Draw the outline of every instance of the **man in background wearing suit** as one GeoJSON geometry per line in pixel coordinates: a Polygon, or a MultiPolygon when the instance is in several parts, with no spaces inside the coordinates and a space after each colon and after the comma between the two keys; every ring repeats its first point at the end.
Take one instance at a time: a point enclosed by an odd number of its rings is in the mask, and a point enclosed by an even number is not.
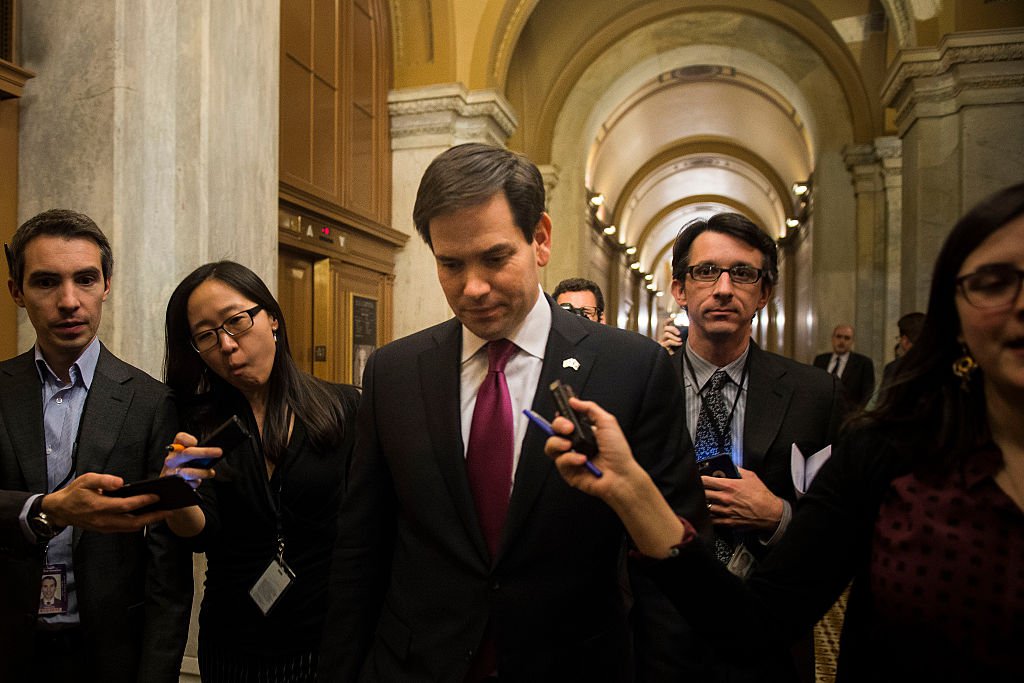
{"type": "Polygon", "coordinates": [[[370,359],[365,372],[350,485],[341,508],[320,677],[329,681],[531,681],[629,681],[632,675],[628,629],[618,574],[625,533],[611,509],[566,485],[542,450],[547,435],[521,414],[526,407],[550,419],[556,411],[548,386],[556,378],[614,413],[642,462],[681,515],[696,515],[698,528],[706,526],[707,514],[682,420],[681,395],[661,348],[641,336],[591,322],[561,309],[540,290],[540,269],[549,261],[552,222],[544,210],[544,184],[537,167],[519,155],[487,145],[465,144],[442,153],[428,166],[419,188],[414,211],[415,226],[435,256],[439,281],[456,318],[380,348],[370,359]]]}
{"type": "Polygon", "coordinates": [[[814,365],[827,371],[841,380],[847,413],[863,407],[874,392],[874,368],[871,359],[852,350],[854,339],[854,328],[847,324],[840,324],[834,328],[831,340],[833,352],[820,354],[814,359],[814,365]]]}
{"type": "MultiPolygon", "coordinates": [[[[765,351],[751,339],[752,319],[769,302],[777,276],[777,248],[772,238],[743,215],[724,213],[690,222],[679,231],[672,252],[672,292],[678,304],[687,310],[690,323],[686,343],[663,337],[662,344],[672,352],[672,373],[684,389],[686,423],[694,442],[698,463],[725,453],[742,478],[701,477],[716,533],[716,553],[737,573],[765,555],[786,530],[797,498],[791,472],[791,450],[795,443],[806,457],[831,444],[837,432],[840,409],[838,391],[833,379],[817,369],[765,351]]],[[[659,631],[636,641],[650,643],[650,651],[637,653],[648,661],[641,673],[641,681],[719,680],[708,669],[721,671],[731,647],[741,647],[743,643],[720,643],[721,648],[706,648],[700,639],[699,624],[687,625],[671,605],[660,605],[662,612],[643,623],[657,623],[659,631]]],[[[796,663],[814,679],[812,652],[808,643],[796,663]]]]}
{"type": "Polygon", "coordinates": [[[18,228],[7,251],[10,294],[25,311],[37,334],[34,349],[0,364],[0,586],[1,681],[51,680],[81,682],[177,682],[187,632],[192,593],[191,556],[159,522],[167,513],[130,514],[156,497],[105,498],[101,492],[158,474],[164,458],[163,446],[173,441],[177,421],[167,387],[116,358],[97,339],[102,307],[109,293],[113,258],[108,240],[89,217],[70,211],[48,210],[18,228]],[[60,596],[60,601],[43,606],[47,594],[60,596]]]}

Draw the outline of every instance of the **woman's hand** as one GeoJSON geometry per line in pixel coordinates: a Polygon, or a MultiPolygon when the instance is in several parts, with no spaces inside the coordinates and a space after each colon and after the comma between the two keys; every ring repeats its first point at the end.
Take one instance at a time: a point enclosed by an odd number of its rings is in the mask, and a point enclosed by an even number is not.
{"type": "MultiPolygon", "coordinates": [[[[635,460],[628,443],[615,417],[592,402],[571,398],[570,405],[574,410],[588,416],[594,424],[599,456],[596,462],[603,472],[603,477],[596,477],[585,468],[586,456],[569,450],[572,446],[570,440],[559,436],[548,437],[544,452],[553,459],[562,477],[572,486],[605,501],[619,516],[640,552],[650,557],[664,558],[687,537],[692,537],[692,527],[687,529],[680,518],[674,513],[649,475],[635,460]]],[[[557,434],[567,435],[572,433],[572,424],[567,418],[559,417],[552,422],[552,428],[557,434]]]]}
{"type": "MultiPolygon", "coordinates": [[[[597,440],[599,455],[596,462],[605,475],[599,478],[584,467],[588,457],[570,450],[571,444],[569,439],[558,436],[549,437],[544,452],[553,459],[562,476],[570,485],[587,493],[601,498],[610,504],[614,498],[628,496],[629,489],[648,475],[636,462],[615,417],[592,402],[571,398],[570,405],[579,413],[588,417],[594,425],[594,432],[597,440]]],[[[556,434],[571,435],[573,427],[569,419],[559,416],[551,424],[556,434]]]]}
{"type": "Polygon", "coordinates": [[[196,447],[197,440],[193,435],[180,431],[176,436],[164,463],[160,476],[178,476],[186,480],[192,488],[197,488],[204,479],[209,479],[215,477],[215,471],[210,467],[190,467],[186,465],[191,461],[202,458],[219,458],[222,454],[222,449],[213,447],[196,447]]]}

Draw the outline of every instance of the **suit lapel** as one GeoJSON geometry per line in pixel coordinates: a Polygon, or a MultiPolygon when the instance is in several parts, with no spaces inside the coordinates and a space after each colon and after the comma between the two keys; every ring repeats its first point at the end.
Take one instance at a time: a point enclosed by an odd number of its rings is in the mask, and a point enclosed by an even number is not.
{"type": "MultiPolygon", "coordinates": [[[[88,472],[105,473],[118,437],[122,431],[124,423],[134,392],[130,385],[131,376],[122,365],[102,344],[96,369],[83,410],[77,442],[77,455],[76,476],[88,472]]],[[[76,527],[73,536],[73,544],[77,546],[82,530],[76,527]]],[[[139,453],[137,457],[145,457],[149,454],[139,453]]]]}
{"type": "MultiPolygon", "coordinates": [[[[134,391],[130,386],[131,375],[126,373],[119,363],[102,345],[93,380],[83,411],[78,438],[77,474],[105,471],[108,462],[130,406],[134,391]]],[[[147,454],[138,454],[141,458],[147,454]]]]}
{"type": "Polygon", "coordinates": [[[791,386],[781,381],[786,371],[771,360],[773,359],[751,341],[750,352],[750,364],[744,433],[744,467],[748,469],[758,468],[781,427],[793,390],[791,386]]]}
{"type": "Polygon", "coordinates": [[[434,336],[436,347],[422,352],[418,359],[419,378],[422,389],[428,434],[438,466],[465,530],[481,557],[488,558],[489,553],[477,519],[472,493],[467,477],[461,430],[460,389],[461,325],[456,318],[439,327],[434,336]]]}
{"type": "MultiPolygon", "coordinates": [[[[572,387],[576,394],[585,398],[586,385],[597,358],[595,351],[582,348],[578,345],[589,333],[582,321],[552,305],[552,325],[545,350],[541,374],[532,403],[532,410],[547,418],[554,419],[555,407],[548,387],[556,378],[572,387]]],[[[531,423],[526,432],[515,476],[515,482],[504,532],[503,551],[522,526],[545,482],[555,468],[543,451],[547,436],[531,423]]]]}
{"type": "Polygon", "coordinates": [[[44,492],[48,490],[42,411],[41,385],[32,350],[8,362],[0,373],[0,409],[3,413],[3,422],[7,430],[28,490],[32,492],[44,492]]]}

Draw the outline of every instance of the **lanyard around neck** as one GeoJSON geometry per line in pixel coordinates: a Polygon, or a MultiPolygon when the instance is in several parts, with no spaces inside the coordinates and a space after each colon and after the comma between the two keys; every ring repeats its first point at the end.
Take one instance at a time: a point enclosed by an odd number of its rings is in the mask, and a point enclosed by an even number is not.
{"type": "MultiPolygon", "coordinates": [[[[710,378],[702,387],[698,382],[693,365],[689,360],[687,352],[683,350],[683,362],[688,369],[695,388],[704,410],[712,415],[705,396],[705,390],[710,382],[710,378]]],[[[732,422],[735,412],[749,369],[750,356],[749,351],[742,370],[735,398],[727,418],[726,427],[731,431],[732,422]]],[[[719,446],[719,450],[724,450],[725,436],[715,419],[711,419],[710,422],[719,446]]]]}

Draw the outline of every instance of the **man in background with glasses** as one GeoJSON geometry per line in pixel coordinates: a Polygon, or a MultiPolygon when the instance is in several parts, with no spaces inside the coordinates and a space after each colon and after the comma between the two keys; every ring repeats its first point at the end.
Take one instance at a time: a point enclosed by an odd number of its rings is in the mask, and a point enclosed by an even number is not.
{"type": "Polygon", "coordinates": [[[600,288],[595,282],[584,278],[570,278],[562,281],[557,285],[552,295],[558,305],[572,313],[599,323],[605,324],[604,307],[604,298],[600,288]]]}
{"type": "Polygon", "coordinates": [[[156,496],[108,497],[102,493],[156,475],[162,467],[165,444],[172,443],[178,423],[169,388],[111,354],[97,339],[103,305],[109,295],[113,258],[109,242],[90,217],[67,210],[47,210],[19,227],[6,251],[9,273],[8,288],[16,304],[25,310],[37,336],[33,349],[0,364],[0,586],[0,644],[0,681],[57,680],[70,682],[177,682],[187,631],[192,595],[191,554],[159,523],[167,512],[132,513],[156,500],[156,496]],[[42,606],[47,594],[62,596],[60,602],[42,606]]]}
{"type": "MultiPolygon", "coordinates": [[[[686,423],[696,449],[697,464],[708,463],[702,481],[716,533],[715,553],[736,574],[745,576],[785,532],[797,497],[790,465],[794,444],[806,457],[830,445],[837,431],[840,413],[840,396],[834,379],[823,371],[760,349],[751,338],[752,319],[770,300],[777,277],[777,250],[773,238],[740,214],[724,213],[690,222],[681,229],[675,241],[672,256],[672,292],[678,304],[689,312],[689,333],[681,352],[672,355],[672,367],[684,390],[686,423]]],[[[670,604],[658,602],[659,615],[638,615],[637,628],[641,630],[653,621],[659,623],[658,632],[637,634],[638,660],[650,662],[640,681],[719,679],[712,672],[729,668],[728,651],[742,643],[710,642],[698,624],[687,624],[670,604]]],[[[796,662],[803,679],[814,680],[813,653],[809,640],[796,662]]]]}

